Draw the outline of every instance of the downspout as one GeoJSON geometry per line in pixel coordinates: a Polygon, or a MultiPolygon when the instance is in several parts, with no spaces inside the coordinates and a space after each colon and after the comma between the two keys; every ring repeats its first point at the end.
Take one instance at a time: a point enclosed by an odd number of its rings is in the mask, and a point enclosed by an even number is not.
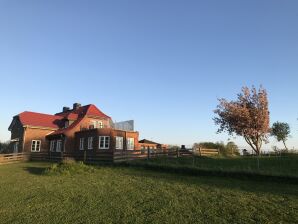
{"type": "Polygon", "coordinates": [[[23,137],[22,141],[23,139],[22,146],[22,152],[26,151],[24,150],[25,144],[26,131],[27,127],[25,126],[23,126],[24,130],[23,128],[23,137]]]}

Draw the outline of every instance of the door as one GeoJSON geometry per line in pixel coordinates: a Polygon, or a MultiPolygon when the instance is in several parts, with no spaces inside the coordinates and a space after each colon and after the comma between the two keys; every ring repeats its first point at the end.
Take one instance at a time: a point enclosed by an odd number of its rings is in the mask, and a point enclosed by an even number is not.
{"type": "Polygon", "coordinates": [[[13,153],[18,153],[19,142],[14,142],[13,149],[13,153]]]}

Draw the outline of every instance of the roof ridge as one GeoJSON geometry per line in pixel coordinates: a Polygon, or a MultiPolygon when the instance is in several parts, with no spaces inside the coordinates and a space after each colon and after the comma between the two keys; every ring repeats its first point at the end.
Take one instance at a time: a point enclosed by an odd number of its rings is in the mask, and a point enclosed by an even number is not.
{"type": "Polygon", "coordinates": [[[24,111],[18,114],[18,115],[26,113],[31,113],[43,115],[52,116],[62,117],[62,116],[54,114],[49,114],[37,112],[29,111],[24,111]]]}

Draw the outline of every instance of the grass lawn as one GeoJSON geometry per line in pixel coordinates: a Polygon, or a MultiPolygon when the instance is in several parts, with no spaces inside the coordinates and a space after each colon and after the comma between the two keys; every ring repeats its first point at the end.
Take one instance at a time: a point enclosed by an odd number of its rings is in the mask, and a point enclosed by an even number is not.
{"type": "Polygon", "coordinates": [[[293,184],[248,181],[221,177],[213,177],[187,176],[176,174],[157,172],[129,167],[116,167],[110,166],[96,167],[93,172],[83,172],[76,174],[67,174],[47,175],[43,174],[45,168],[51,165],[48,163],[30,162],[0,166],[0,223],[131,223],[298,223],[298,186],[293,184]]]}
{"type": "Polygon", "coordinates": [[[292,156],[278,157],[259,157],[259,167],[257,157],[237,157],[233,158],[217,157],[195,157],[195,159],[187,157],[180,158],[176,159],[158,158],[150,159],[149,161],[145,160],[135,160],[130,163],[137,164],[148,164],[164,166],[181,167],[189,167],[207,170],[232,171],[263,174],[270,175],[283,176],[298,177],[298,155],[290,155],[292,156]]]}

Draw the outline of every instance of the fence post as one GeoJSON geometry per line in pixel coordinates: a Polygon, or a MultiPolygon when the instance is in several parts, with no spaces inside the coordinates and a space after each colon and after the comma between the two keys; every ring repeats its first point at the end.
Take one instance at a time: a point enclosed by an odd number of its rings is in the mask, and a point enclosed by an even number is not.
{"type": "Polygon", "coordinates": [[[84,150],[84,163],[86,163],[86,150],[84,150]]]}
{"type": "Polygon", "coordinates": [[[147,160],[151,159],[150,158],[150,150],[151,149],[147,148],[147,160]]]}
{"type": "Polygon", "coordinates": [[[194,148],[192,151],[193,162],[193,166],[195,166],[195,157],[194,148]]]}

